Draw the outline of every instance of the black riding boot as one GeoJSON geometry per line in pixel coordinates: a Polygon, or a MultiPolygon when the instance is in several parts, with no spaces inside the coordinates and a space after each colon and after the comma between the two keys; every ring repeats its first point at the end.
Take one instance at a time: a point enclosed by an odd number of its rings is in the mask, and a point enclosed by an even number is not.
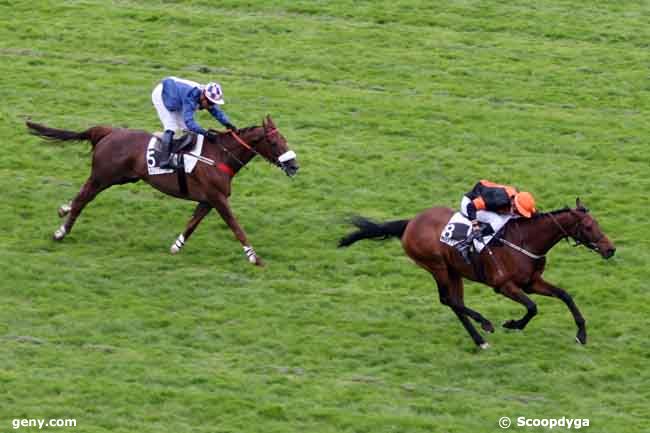
{"type": "Polygon", "coordinates": [[[471,264],[471,260],[470,256],[472,248],[473,248],[471,243],[466,240],[464,240],[460,242],[455,246],[459,252],[464,260],[467,264],[471,264]]]}
{"type": "Polygon", "coordinates": [[[160,162],[159,167],[162,169],[176,169],[178,166],[178,162],[177,155],[171,152],[172,141],[174,135],[174,131],[170,130],[166,130],[163,135],[161,142],[161,147],[160,162]]]}
{"type": "Polygon", "coordinates": [[[467,238],[455,245],[458,251],[459,251],[464,260],[467,264],[471,264],[471,254],[474,248],[473,241],[481,237],[481,231],[477,230],[472,230],[467,238]]]}

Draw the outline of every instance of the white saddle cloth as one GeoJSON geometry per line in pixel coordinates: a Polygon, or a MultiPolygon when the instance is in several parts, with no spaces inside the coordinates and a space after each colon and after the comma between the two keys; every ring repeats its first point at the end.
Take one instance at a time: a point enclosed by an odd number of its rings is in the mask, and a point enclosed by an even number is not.
{"type": "MultiPolygon", "coordinates": [[[[162,169],[158,166],[159,162],[156,158],[156,146],[158,142],[158,138],[155,134],[150,140],[147,147],[146,155],[148,174],[150,175],[169,174],[175,171],[171,169],[162,169]]],[[[189,174],[194,170],[198,160],[192,156],[185,154],[184,157],[184,162],[185,172],[189,174]]],[[[199,134],[197,137],[196,143],[193,148],[189,149],[189,153],[200,156],[201,154],[204,140],[204,136],[199,134]]]]}
{"type": "MultiPolygon", "coordinates": [[[[453,246],[466,239],[471,229],[471,221],[459,212],[454,213],[442,232],[440,237],[440,241],[448,245],[453,246]]],[[[490,224],[493,230],[492,234],[474,240],[474,247],[476,251],[480,253],[487,244],[493,239],[495,234],[511,219],[515,217],[514,215],[501,215],[493,212],[481,211],[477,211],[477,219],[482,222],[490,224]]]]}

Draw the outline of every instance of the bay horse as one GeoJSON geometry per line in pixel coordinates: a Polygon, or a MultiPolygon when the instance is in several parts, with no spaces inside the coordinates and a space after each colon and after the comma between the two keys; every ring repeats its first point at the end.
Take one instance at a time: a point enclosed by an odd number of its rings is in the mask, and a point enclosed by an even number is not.
{"type": "Polygon", "coordinates": [[[298,169],[295,152],[289,150],[286,140],[276,127],[270,116],[266,116],[262,126],[254,126],[218,134],[212,138],[205,136],[202,155],[205,163],[199,162],[186,179],[187,193],[182,192],[175,173],[154,175],[148,175],[146,150],[152,134],[144,131],[104,126],[94,126],[82,132],[77,132],[52,128],[29,121],[25,122],[31,134],[54,141],[90,141],[92,148],[92,169],[90,175],[75,198],[69,203],[61,205],[58,212],[60,217],[66,217],[62,225],[54,233],[53,238],[59,242],[71,231],[75,222],[86,205],[102,191],[114,185],[130,183],[142,180],[164,193],[176,197],[199,202],[185,229],[171,247],[172,254],[179,251],[203,218],[214,207],[242,245],[249,262],[262,267],[264,263],[250,244],[244,231],[230,209],[229,201],[232,180],[236,173],[258,154],[270,163],[279,167],[290,177],[295,175],[298,169]]]}
{"type": "Polygon", "coordinates": [[[531,293],[558,298],[566,304],[572,314],[578,329],[576,339],[580,344],[586,344],[587,338],[585,320],[570,295],[564,290],[545,281],[542,277],[546,263],[545,254],[562,239],[572,238],[575,242],[597,252],[606,260],[614,255],[615,247],[586,208],[576,198],[576,208],[568,208],[537,214],[531,218],[517,218],[509,221],[501,235],[501,240],[492,241],[477,258],[479,267],[465,262],[458,250],[440,241],[441,234],[454,212],[451,208],[435,207],[424,211],[411,220],[400,220],[383,223],[375,223],[363,217],[356,217],[352,222],[359,230],[349,234],[340,240],[339,247],[346,247],[362,239],[385,239],[398,236],[407,255],[418,265],[431,273],[437,284],[440,302],[452,309],[478,347],[484,349],[490,346],[477,331],[467,317],[477,321],[486,332],[495,332],[492,323],[476,311],[466,306],[464,300],[463,278],[483,283],[493,288],[497,292],[525,306],[527,311],[521,319],[505,321],[504,328],[522,330],[537,313],[537,306],[525,293],[531,293]]]}

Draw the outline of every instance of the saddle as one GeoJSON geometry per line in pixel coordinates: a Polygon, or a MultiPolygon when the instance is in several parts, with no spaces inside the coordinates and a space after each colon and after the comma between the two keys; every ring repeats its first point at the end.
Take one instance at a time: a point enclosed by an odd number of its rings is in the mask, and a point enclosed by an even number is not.
{"type": "MultiPolygon", "coordinates": [[[[173,138],[171,142],[169,151],[172,153],[179,153],[190,148],[194,144],[195,144],[198,136],[195,132],[187,131],[185,134],[177,138],[173,138]]],[[[153,134],[157,141],[154,146],[157,151],[161,151],[160,147],[162,143],[163,132],[155,132],[153,134]]]]}
{"type": "Polygon", "coordinates": [[[497,241],[502,231],[495,233],[491,225],[484,222],[479,222],[479,230],[470,230],[466,237],[460,240],[455,246],[461,253],[464,259],[469,263],[474,257],[478,255],[483,248],[478,249],[475,240],[484,247],[491,241],[497,241]],[[490,236],[490,240],[486,243],[484,240],[486,236],[490,236]]]}
{"type": "Polygon", "coordinates": [[[470,243],[467,238],[472,236],[472,245],[476,251],[480,253],[486,245],[490,243],[495,236],[506,224],[512,217],[511,215],[502,215],[492,214],[490,220],[480,222],[481,226],[478,235],[473,233],[470,221],[459,212],[455,212],[452,216],[447,224],[442,231],[440,237],[441,242],[450,246],[456,247],[465,242],[470,243]]]}
{"type": "Polygon", "coordinates": [[[161,148],[162,144],[162,133],[154,133],[147,146],[146,157],[148,174],[151,176],[176,172],[178,179],[181,194],[187,195],[187,188],[186,173],[191,173],[199,160],[192,155],[201,155],[203,146],[203,136],[190,132],[176,139],[172,140],[170,144],[170,153],[178,154],[178,168],[175,170],[167,168],[160,168],[161,155],[167,155],[167,152],[163,152],[161,148]]]}
{"type": "Polygon", "coordinates": [[[461,240],[456,244],[454,246],[462,256],[465,263],[472,266],[475,274],[480,281],[485,281],[486,276],[483,262],[481,260],[480,255],[482,249],[488,249],[488,254],[492,254],[491,250],[487,247],[487,243],[483,244],[483,239],[487,236],[491,236],[490,241],[498,242],[499,238],[502,234],[503,230],[499,230],[496,234],[490,224],[480,222],[479,229],[476,231],[471,230],[465,239],[461,240]],[[484,245],[481,250],[477,250],[475,241],[476,241],[484,245]]]}
{"type": "MultiPolygon", "coordinates": [[[[470,221],[460,213],[456,212],[451,218],[442,232],[440,237],[440,241],[456,249],[461,255],[467,264],[472,266],[477,277],[480,281],[484,281],[486,276],[484,268],[484,264],[480,257],[482,251],[487,248],[487,255],[492,261],[496,260],[491,251],[488,245],[499,245],[499,240],[504,232],[506,223],[511,219],[511,216],[501,216],[496,214],[492,214],[491,223],[480,221],[479,231],[473,232],[470,221]]],[[[495,266],[500,266],[495,261],[495,266]]]]}
{"type": "Polygon", "coordinates": [[[170,147],[170,153],[179,153],[190,148],[190,146],[194,144],[197,135],[192,132],[187,132],[186,134],[178,138],[173,138],[170,147]]]}

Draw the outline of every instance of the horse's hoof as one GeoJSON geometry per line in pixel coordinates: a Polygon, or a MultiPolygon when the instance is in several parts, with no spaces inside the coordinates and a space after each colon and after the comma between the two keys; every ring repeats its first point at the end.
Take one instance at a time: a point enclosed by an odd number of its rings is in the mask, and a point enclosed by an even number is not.
{"type": "Polygon", "coordinates": [[[184,245],[185,241],[184,235],[182,234],[181,234],[172,245],[170,249],[171,254],[175,255],[176,254],[181,250],[184,245]]]}
{"type": "Polygon", "coordinates": [[[576,337],[576,342],[582,345],[586,345],[587,339],[586,340],[586,335],[582,335],[578,334],[576,337]]]}
{"type": "Polygon", "coordinates": [[[482,329],[490,333],[494,333],[494,327],[491,322],[488,321],[481,324],[482,329]]]}
{"type": "Polygon", "coordinates": [[[62,240],[65,236],[67,232],[65,228],[66,227],[62,225],[61,227],[54,232],[53,236],[53,240],[58,241],[62,240]]]}
{"type": "Polygon", "coordinates": [[[244,248],[243,246],[244,252],[249,262],[250,263],[259,266],[263,266],[263,262],[262,261],[257,255],[253,247],[247,246],[245,246],[244,248]]]}
{"type": "Polygon", "coordinates": [[[69,204],[64,204],[59,207],[57,212],[59,217],[62,218],[69,214],[71,210],[71,205],[69,204]]]}
{"type": "Polygon", "coordinates": [[[488,349],[490,346],[488,342],[485,342],[481,344],[480,343],[479,347],[484,350],[488,349]]]}
{"type": "Polygon", "coordinates": [[[516,320],[508,320],[502,324],[503,327],[507,329],[517,330],[521,330],[521,328],[516,320]]]}

